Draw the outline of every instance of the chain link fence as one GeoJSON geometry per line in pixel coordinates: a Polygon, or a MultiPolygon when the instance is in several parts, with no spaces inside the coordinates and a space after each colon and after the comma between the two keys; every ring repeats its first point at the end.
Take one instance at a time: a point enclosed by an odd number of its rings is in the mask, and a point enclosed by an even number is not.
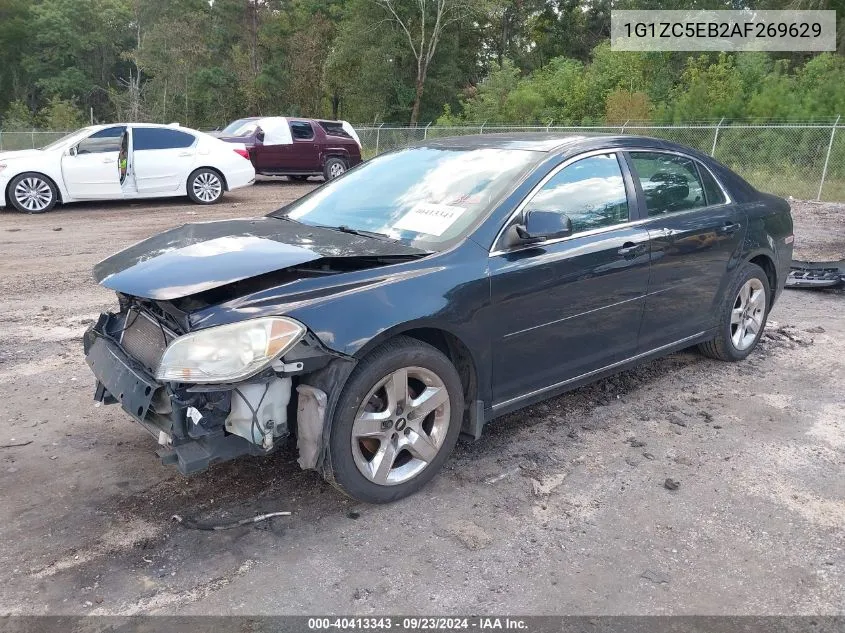
{"type": "MultiPolygon", "coordinates": [[[[365,158],[430,139],[471,134],[505,133],[509,132],[602,133],[641,135],[662,138],[695,148],[712,156],[730,167],[759,189],[783,196],[830,201],[845,201],[845,131],[838,118],[836,123],[767,125],[738,124],[650,125],[637,124],[609,127],[516,126],[485,125],[397,127],[393,126],[354,126],[361,140],[365,158]]],[[[62,137],[67,132],[34,130],[20,131],[0,131],[0,151],[30,149],[45,146],[62,137]]]]}
{"type": "Polygon", "coordinates": [[[695,148],[714,157],[734,170],[759,189],[786,197],[832,201],[845,201],[845,130],[838,119],[832,124],[753,125],[749,124],[644,125],[639,124],[609,127],[513,126],[487,125],[398,127],[388,126],[355,126],[367,158],[389,150],[405,147],[429,139],[470,134],[484,134],[517,132],[588,133],[630,134],[662,138],[695,148]]]}

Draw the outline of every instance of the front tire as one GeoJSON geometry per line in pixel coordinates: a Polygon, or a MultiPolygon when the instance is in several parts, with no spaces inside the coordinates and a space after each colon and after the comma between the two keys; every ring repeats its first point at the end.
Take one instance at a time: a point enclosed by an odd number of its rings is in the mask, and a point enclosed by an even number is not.
{"type": "Polygon", "coordinates": [[[56,204],[58,197],[57,189],[51,180],[42,174],[31,172],[26,172],[12,179],[8,189],[8,199],[12,206],[20,212],[31,214],[45,213],[51,210],[56,204]]]}
{"type": "Polygon", "coordinates": [[[324,165],[324,177],[326,181],[332,180],[342,175],[346,172],[347,168],[345,161],[339,158],[329,158],[324,165]]]}
{"type": "Polygon", "coordinates": [[[734,362],[745,359],[757,345],[762,335],[767,320],[771,291],[768,279],[763,269],[753,263],[745,263],[739,270],[724,299],[720,314],[717,336],[712,340],[699,345],[700,351],[707,356],[721,361],[734,362]]]}
{"type": "Polygon", "coordinates": [[[214,204],[218,202],[222,199],[224,191],[224,184],[222,176],[215,170],[208,168],[200,168],[193,172],[189,177],[187,183],[187,192],[188,196],[194,203],[206,205],[214,204]]]}
{"type": "Polygon", "coordinates": [[[359,363],[346,383],[335,410],[329,444],[326,478],[344,493],[358,500],[370,503],[384,503],[400,499],[418,491],[436,475],[455,446],[461,427],[464,405],[462,384],[458,372],[448,358],[434,347],[409,337],[398,337],[377,348],[359,363]]]}

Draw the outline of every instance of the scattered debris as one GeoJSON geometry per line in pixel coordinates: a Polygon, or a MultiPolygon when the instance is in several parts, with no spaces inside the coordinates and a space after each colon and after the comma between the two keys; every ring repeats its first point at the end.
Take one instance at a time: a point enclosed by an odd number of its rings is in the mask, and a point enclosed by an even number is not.
{"type": "Polygon", "coordinates": [[[0,445],[0,449],[19,447],[28,445],[32,443],[32,440],[28,441],[8,444],[0,445]]]}
{"type": "Polygon", "coordinates": [[[278,516],[290,516],[292,512],[273,512],[225,524],[216,524],[202,523],[189,519],[185,519],[178,515],[173,515],[172,520],[176,521],[187,528],[206,531],[216,531],[232,529],[246,525],[260,522],[278,516]]]}
{"type": "Polygon", "coordinates": [[[350,519],[357,520],[361,516],[359,512],[355,511],[349,511],[346,516],[350,519]]]}
{"type": "Polygon", "coordinates": [[[652,453],[648,452],[644,452],[643,455],[643,457],[649,460],[653,460],[656,458],[655,457],[652,453]]]}
{"type": "Polygon", "coordinates": [[[675,480],[671,478],[666,478],[664,482],[664,488],[669,489],[667,490],[674,491],[680,488],[680,482],[675,480]]]}
{"type": "Polygon", "coordinates": [[[628,439],[628,442],[631,447],[636,448],[647,446],[645,442],[632,437],[628,439]]]}
{"type": "Polygon", "coordinates": [[[58,232],[63,230],[62,227],[55,227],[51,230],[58,232]]]}
{"type": "Polygon", "coordinates": [[[639,576],[642,578],[650,581],[657,584],[668,584],[670,580],[669,576],[663,573],[649,569],[647,569],[639,576]]]}
{"type": "Polygon", "coordinates": [[[683,427],[687,426],[686,422],[680,417],[672,413],[668,418],[669,423],[679,426],[683,427]]]}
{"type": "Polygon", "coordinates": [[[813,326],[815,327],[806,328],[804,331],[808,333],[824,333],[827,331],[821,326],[813,326]]]}
{"type": "Polygon", "coordinates": [[[712,414],[706,411],[702,410],[703,411],[699,411],[698,415],[704,418],[707,423],[712,422],[713,418],[712,414]]]}
{"type": "Polygon", "coordinates": [[[491,485],[496,483],[514,474],[518,473],[521,467],[518,466],[498,474],[490,477],[485,480],[485,484],[491,485]]]}
{"type": "Polygon", "coordinates": [[[782,326],[774,326],[766,329],[765,334],[766,338],[776,341],[788,341],[803,346],[808,346],[813,345],[814,339],[805,336],[799,331],[797,327],[790,325],[784,325],[782,326]]]}

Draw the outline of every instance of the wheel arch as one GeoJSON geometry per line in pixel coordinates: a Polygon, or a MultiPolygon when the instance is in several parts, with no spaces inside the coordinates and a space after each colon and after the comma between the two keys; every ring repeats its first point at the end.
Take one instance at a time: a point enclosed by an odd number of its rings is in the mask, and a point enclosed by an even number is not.
{"type": "Polygon", "coordinates": [[[304,377],[302,382],[322,390],[328,395],[322,429],[322,438],[318,461],[315,467],[326,475],[327,471],[323,466],[328,454],[328,445],[330,433],[334,422],[335,406],[354,368],[358,362],[379,346],[400,336],[408,337],[428,344],[442,352],[453,364],[458,372],[462,384],[465,404],[463,419],[465,424],[472,419],[474,403],[479,400],[479,381],[485,379],[479,372],[479,361],[461,337],[445,328],[430,323],[410,323],[386,330],[368,341],[357,350],[352,357],[334,359],[328,366],[304,377]]]}
{"type": "Polygon", "coordinates": [[[187,192],[187,190],[191,179],[196,172],[203,169],[207,169],[213,171],[221,178],[223,185],[224,191],[229,191],[228,183],[225,175],[222,170],[217,167],[210,165],[201,165],[194,168],[189,174],[186,180],[185,188],[187,192]]]}
{"type": "Polygon", "coordinates": [[[769,307],[771,308],[778,286],[778,280],[777,269],[773,258],[770,254],[763,252],[759,252],[748,257],[746,261],[762,268],[766,275],[769,285],[769,307]]]}

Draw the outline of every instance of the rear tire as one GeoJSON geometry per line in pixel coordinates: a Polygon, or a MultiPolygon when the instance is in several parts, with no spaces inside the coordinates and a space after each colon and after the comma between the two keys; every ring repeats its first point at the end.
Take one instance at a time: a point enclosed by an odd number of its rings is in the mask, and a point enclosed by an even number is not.
{"type": "Polygon", "coordinates": [[[58,199],[57,188],[51,180],[42,174],[31,172],[27,172],[17,176],[11,180],[8,189],[8,201],[19,212],[30,214],[45,213],[53,209],[58,199]]]}
{"type": "Polygon", "coordinates": [[[767,319],[771,293],[768,279],[763,269],[753,263],[745,263],[738,271],[734,281],[726,292],[720,312],[720,318],[716,337],[712,340],[700,344],[699,349],[705,356],[728,362],[735,362],[745,359],[756,347],[763,333],[767,319]]]}
{"type": "Polygon", "coordinates": [[[342,175],[346,172],[347,168],[345,161],[339,158],[328,158],[324,166],[324,177],[326,181],[332,180],[342,175]]]}
{"type": "Polygon", "coordinates": [[[187,181],[187,193],[189,198],[195,203],[205,205],[215,204],[222,199],[225,187],[222,175],[214,169],[208,168],[200,168],[191,173],[187,181]]]}
{"type": "Polygon", "coordinates": [[[449,359],[436,348],[412,338],[400,336],[378,347],[361,361],[353,371],[343,389],[334,413],[325,468],[325,478],[345,494],[363,502],[384,503],[400,499],[418,491],[436,475],[455,446],[460,430],[464,410],[463,389],[459,374],[449,359]]]}

